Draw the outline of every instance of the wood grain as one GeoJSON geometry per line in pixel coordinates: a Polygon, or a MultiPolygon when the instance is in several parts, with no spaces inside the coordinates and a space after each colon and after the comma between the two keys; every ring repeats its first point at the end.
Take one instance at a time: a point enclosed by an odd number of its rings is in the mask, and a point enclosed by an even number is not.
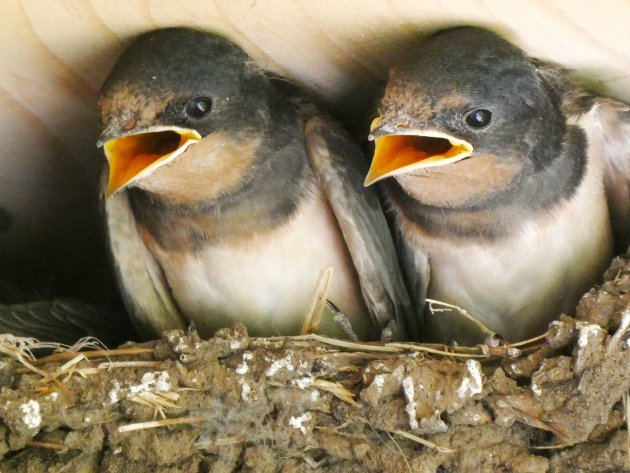
{"type": "Polygon", "coordinates": [[[0,152],[0,207],[11,215],[12,227],[0,233],[0,275],[33,272],[39,278],[93,280],[97,286],[102,283],[97,266],[104,264],[98,226],[96,183],[102,159],[94,145],[97,125],[95,98],[102,81],[129,39],[145,30],[174,25],[187,25],[223,33],[243,46],[261,65],[296,80],[327,103],[355,129],[365,127],[390,65],[416,40],[442,27],[459,24],[478,24],[498,30],[533,55],[561,63],[600,83],[612,95],[630,102],[630,3],[626,0],[587,1],[553,0],[512,1],[508,0],[320,0],[316,1],[230,0],[3,0],[0,34],[0,121],[3,130],[0,152]],[[57,266],[71,264],[61,271],[57,266]]]}

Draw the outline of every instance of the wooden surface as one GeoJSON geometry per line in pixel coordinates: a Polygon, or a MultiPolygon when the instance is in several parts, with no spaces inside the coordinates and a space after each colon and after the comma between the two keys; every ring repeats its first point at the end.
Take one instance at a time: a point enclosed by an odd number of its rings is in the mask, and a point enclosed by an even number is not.
{"type": "Polygon", "coordinates": [[[411,42],[442,27],[459,24],[478,24],[497,30],[535,56],[559,62],[600,83],[613,95],[630,102],[630,0],[573,1],[456,0],[448,1],[422,0],[319,0],[315,1],[221,0],[3,0],[0,34],[0,122],[2,126],[2,145],[0,149],[0,239],[0,277],[12,278],[32,272],[39,281],[52,281],[52,291],[65,291],[79,280],[100,288],[103,249],[97,228],[96,181],[103,158],[95,148],[97,120],[95,100],[99,86],[130,38],[146,30],[174,25],[188,25],[221,32],[242,45],[261,65],[294,79],[332,105],[338,114],[357,128],[366,123],[389,66],[411,42]]]}

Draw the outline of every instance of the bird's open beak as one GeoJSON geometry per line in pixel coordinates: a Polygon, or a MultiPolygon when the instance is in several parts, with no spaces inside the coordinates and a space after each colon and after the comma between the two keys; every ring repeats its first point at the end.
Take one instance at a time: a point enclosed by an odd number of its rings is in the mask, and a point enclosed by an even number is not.
{"type": "Polygon", "coordinates": [[[470,143],[447,134],[431,130],[417,130],[410,127],[381,123],[380,116],[372,122],[370,139],[375,140],[375,151],[369,171],[364,183],[365,187],[385,178],[423,168],[446,165],[464,159],[472,154],[473,148],[470,143]]]}
{"type": "Polygon", "coordinates": [[[103,146],[105,154],[110,166],[108,192],[109,196],[139,179],[150,174],[156,169],[171,161],[182,154],[189,146],[201,140],[200,134],[194,130],[176,127],[152,127],[139,132],[135,132],[104,141],[99,141],[98,145],[103,146]]]}

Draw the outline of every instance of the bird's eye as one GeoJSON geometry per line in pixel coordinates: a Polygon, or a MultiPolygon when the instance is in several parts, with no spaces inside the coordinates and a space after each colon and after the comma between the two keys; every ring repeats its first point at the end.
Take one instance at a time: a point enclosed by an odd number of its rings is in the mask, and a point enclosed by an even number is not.
{"type": "Polygon", "coordinates": [[[484,109],[475,109],[467,114],[466,119],[467,124],[471,126],[471,127],[480,128],[484,127],[490,123],[492,117],[492,113],[488,110],[484,109]]]}
{"type": "Polygon", "coordinates": [[[210,112],[212,105],[212,100],[207,97],[196,97],[188,102],[185,107],[186,113],[190,116],[194,118],[201,118],[210,112]]]}

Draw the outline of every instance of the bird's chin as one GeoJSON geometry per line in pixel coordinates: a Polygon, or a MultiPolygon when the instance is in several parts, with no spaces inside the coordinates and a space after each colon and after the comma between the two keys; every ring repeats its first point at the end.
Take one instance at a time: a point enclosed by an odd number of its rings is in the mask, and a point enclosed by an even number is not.
{"type": "Polygon", "coordinates": [[[199,142],[183,151],[183,147],[178,148],[175,154],[157,163],[157,167],[149,172],[133,178],[127,185],[148,192],[166,202],[176,205],[190,205],[203,202],[208,203],[220,197],[237,191],[243,184],[256,175],[257,161],[262,155],[258,154],[263,138],[261,133],[248,134],[246,138],[240,136],[236,139],[233,135],[226,132],[212,132],[204,136],[199,142]]]}
{"type": "Polygon", "coordinates": [[[484,202],[513,185],[516,178],[523,170],[518,161],[498,160],[495,156],[488,154],[481,154],[445,166],[422,168],[393,176],[405,193],[414,199],[427,205],[439,207],[455,207],[468,206],[484,202]]]}
{"type": "Polygon", "coordinates": [[[104,151],[110,166],[108,194],[110,196],[123,189],[152,174],[159,168],[172,161],[183,154],[190,146],[200,141],[202,137],[195,130],[172,127],[155,127],[141,132],[123,135],[117,138],[111,139],[104,143],[104,151]]]}

